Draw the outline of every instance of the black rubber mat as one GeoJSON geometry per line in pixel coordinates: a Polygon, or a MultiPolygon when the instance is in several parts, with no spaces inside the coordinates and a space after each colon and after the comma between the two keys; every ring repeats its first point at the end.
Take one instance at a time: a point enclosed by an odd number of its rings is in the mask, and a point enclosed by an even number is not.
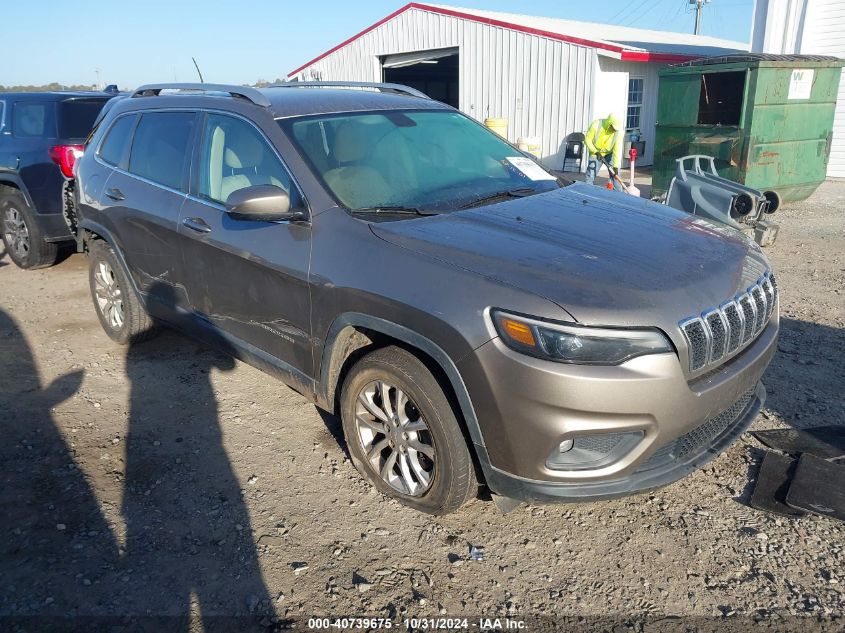
{"type": "Polygon", "coordinates": [[[769,448],[796,455],[811,453],[824,459],[845,458],[845,426],[823,426],[803,429],[775,429],[760,431],[753,431],[752,435],[769,448]]]}
{"type": "Polygon", "coordinates": [[[754,508],[764,511],[789,516],[803,516],[807,514],[802,510],[791,507],[786,504],[786,495],[798,461],[787,456],[772,452],[767,452],[764,457],[758,474],[756,484],[750,500],[750,505],[754,508]]]}
{"type": "Polygon", "coordinates": [[[792,507],[845,521],[845,466],[830,462],[809,453],[804,453],[799,459],[786,498],[787,504],[792,507]]]}

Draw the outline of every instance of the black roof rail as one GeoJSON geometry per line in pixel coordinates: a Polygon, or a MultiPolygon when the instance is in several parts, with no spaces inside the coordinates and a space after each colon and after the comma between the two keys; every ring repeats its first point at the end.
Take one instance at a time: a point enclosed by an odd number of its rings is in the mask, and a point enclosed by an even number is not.
{"type": "Polygon", "coordinates": [[[203,83],[167,83],[163,84],[150,84],[141,86],[133,92],[132,97],[158,96],[162,90],[172,90],[188,92],[213,92],[226,93],[233,97],[243,98],[259,106],[268,107],[272,104],[267,97],[255,88],[231,85],[203,83]]]}
{"type": "Polygon", "coordinates": [[[420,98],[431,99],[432,98],[420,91],[410,87],[399,84],[391,83],[381,83],[338,81],[294,81],[281,84],[268,85],[268,88],[302,88],[319,87],[352,88],[367,88],[384,92],[399,94],[403,94],[420,98]]]}

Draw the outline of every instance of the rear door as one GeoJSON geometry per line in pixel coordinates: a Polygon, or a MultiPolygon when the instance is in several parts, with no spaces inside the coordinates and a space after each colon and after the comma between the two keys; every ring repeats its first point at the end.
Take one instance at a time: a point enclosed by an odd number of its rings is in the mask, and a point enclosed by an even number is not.
{"type": "MultiPolygon", "coordinates": [[[[186,197],[190,158],[196,127],[197,113],[189,111],[146,111],[139,114],[127,158],[115,165],[103,188],[100,199],[102,207],[101,217],[119,244],[138,287],[168,305],[184,304],[183,278],[177,228],[180,209],[186,197]]],[[[107,147],[108,134],[99,152],[107,147]]]]}
{"type": "Polygon", "coordinates": [[[300,379],[311,375],[310,296],[308,286],[308,268],[311,244],[311,225],[307,222],[269,222],[237,220],[226,214],[225,201],[232,192],[252,185],[269,184],[281,187],[289,193],[293,207],[305,205],[300,192],[272,145],[255,125],[242,118],[225,114],[209,113],[203,117],[192,194],[182,208],[179,230],[182,236],[186,286],[191,307],[200,317],[244,342],[283,361],[287,365],[284,369],[300,379]]]}
{"type": "Polygon", "coordinates": [[[49,157],[47,148],[57,143],[57,137],[55,115],[55,101],[43,98],[39,99],[25,97],[16,99],[11,105],[11,112],[6,115],[12,137],[11,150],[3,159],[10,169],[18,172],[32,199],[38,213],[59,213],[61,209],[60,191],[63,178],[58,168],[49,157]]]}

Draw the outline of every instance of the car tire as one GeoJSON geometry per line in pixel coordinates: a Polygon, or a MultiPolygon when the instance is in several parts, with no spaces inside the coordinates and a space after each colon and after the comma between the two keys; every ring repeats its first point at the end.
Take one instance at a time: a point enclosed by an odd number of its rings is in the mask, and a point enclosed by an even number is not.
{"type": "Polygon", "coordinates": [[[412,508],[434,515],[443,515],[454,511],[476,495],[478,487],[472,458],[454,410],[437,379],[417,357],[402,348],[391,346],[370,353],[355,364],[344,381],[340,402],[342,423],[350,455],[358,471],[381,492],[412,508]],[[381,396],[386,393],[388,402],[381,396]]]}
{"type": "Polygon", "coordinates": [[[13,262],[22,269],[34,269],[52,266],[56,262],[58,254],[58,244],[44,241],[42,232],[35,219],[35,215],[19,191],[12,189],[4,188],[0,195],[0,231],[5,248],[13,262]]]}
{"type": "Polygon", "coordinates": [[[154,320],[149,316],[124,267],[112,248],[107,242],[97,239],[88,243],[89,273],[89,284],[96,313],[105,332],[111,339],[120,344],[137,343],[154,336],[158,332],[158,327],[154,320]]]}

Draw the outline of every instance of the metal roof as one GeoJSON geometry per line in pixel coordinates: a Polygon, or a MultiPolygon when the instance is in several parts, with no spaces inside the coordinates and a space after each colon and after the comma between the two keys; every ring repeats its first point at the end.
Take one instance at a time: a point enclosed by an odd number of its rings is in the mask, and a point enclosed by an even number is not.
{"type": "Polygon", "coordinates": [[[427,5],[435,9],[457,12],[479,18],[484,18],[522,27],[585,40],[588,45],[592,44],[599,48],[603,45],[620,47],[623,52],[635,52],[695,56],[744,51],[749,50],[750,44],[694,34],[633,28],[626,26],[490,11],[441,5],[427,5]]]}
{"type": "Polygon", "coordinates": [[[605,54],[627,61],[675,63],[710,55],[723,55],[748,51],[750,46],[746,43],[699,35],[641,29],[621,26],[491,11],[415,2],[411,2],[288,74],[292,76],[318,61],[342,48],[385,23],[410,10],[417,10],[476,22],[495,27],[508,29],[597,49],[605,54]]]}
{"type": "Polygon", "coordinates": [[[834,56],[814,55],[779,54],[753,53],[738,54],[692,60],[675,65],[681,67],[692,67],[708,65],[735,63],[751,63],[784,64],[791,65],[795,63],[826,63],[834,65],[841,65],[843,60],[834,56]]]}

